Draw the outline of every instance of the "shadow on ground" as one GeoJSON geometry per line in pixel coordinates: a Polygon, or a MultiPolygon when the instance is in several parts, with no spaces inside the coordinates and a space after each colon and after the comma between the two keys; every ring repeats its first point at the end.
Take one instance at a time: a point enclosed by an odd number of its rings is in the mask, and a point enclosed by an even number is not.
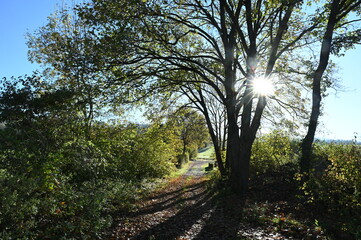
{"type": "Polygon", "coordinates": [[[137,211],[127,216],[119,226],[117,232],[112,239],[142,239],[147,240],[154,239],[158,240],[187,239],[241,239],[237,235],[242,214],[243,202],[240,198],[232,195],[219,197],[213,192],[207,190],[204,178],[182,178],[176,187],[173,186],[163,192],[158,193],[146,200],[141,208],[137,211]]]}
{"type": "MultiPolygon", "coordinates": [[[[205,188],[201,188],[201,184],[196,184],[188,187],[190,193],[195,193],[188,197],[179,199],[180,193],[165,201],[151,206],[151,211],[155,212],[168,209],[174,207],[181,206],[181,210],[167,220],[139,233],[134,239],[220,239],[237,239],[237,234],[242,210],[242,206],[238,209],[227,209],[225,202],[221,203],[219,202],[220,200],[215,197],[213,192],[207,192],[205,188]]],[[[227,205],[229,206],[234,206],[234,203],[227,205]]]]}

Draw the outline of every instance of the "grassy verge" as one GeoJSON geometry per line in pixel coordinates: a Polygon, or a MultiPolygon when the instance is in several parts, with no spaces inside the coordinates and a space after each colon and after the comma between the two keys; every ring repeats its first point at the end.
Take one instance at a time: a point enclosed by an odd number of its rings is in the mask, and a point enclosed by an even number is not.
{"type": "Polygon", "coordinates": [[[169,174],[169,175],[165,178],[169,180],[170,179],[178,177],[182,175],[187,171],[189,167],[190,161],[188,161],[188,162],[184,164],[182,168],[178,169],[177,169],[173,172],[169,174]]]}
{"type": "Polygon", "coordinates": [[[214,153],[215,155],[214,147],[212,146],[210,146],[199,150],[197,157],[198,160],[214,158],[214,153]]]}

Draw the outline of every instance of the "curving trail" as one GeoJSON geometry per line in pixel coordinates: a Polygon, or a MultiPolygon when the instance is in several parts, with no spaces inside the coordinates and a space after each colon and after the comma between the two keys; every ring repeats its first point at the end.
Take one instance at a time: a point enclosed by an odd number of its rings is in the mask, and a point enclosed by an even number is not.
{"type": "Polygon", "coordinates": [[[217,203],[213,197],[213,193],[206,190],[206,179],[204,168],[212,160],[197,160],[191,162],[188,170],[183,176],[173,179],[163,188],[153,193],[147,198],[137,204],[137,211],[128,214],[119,219],[119,223],[112,235],[111,240],[120,239],[162,239],[166,240],[177,239],[236,239],[239,222],[240,212],[236,211],[217,207],[217,203]]]}
{"type": "MultiPolygon", "coordinates": [[[[224,193],[219,196],[207,188],[208,179],[205,175],[204,168],[213,160],[206,160],[196,160],[191,162],[187,171],[184,175],[170,180],[166,185],[151,194],[146,198],[136,204],[137,206],[135,211],[127,213],[119,217],[117,225],[114,230],[110,240],[126,240],[130,239],[145,240],[187,240],[191,239],[204,240],[227,240],[256,239],[261,240],[284,239],[327,239],[317,235],[313,236],[318,238],[309,238],[305,234],[289,237],[274,231],[274,226],[261,225],[248,217],[253,214],[254,208],[246,208],[250,203],[245,204],[245,200],[233,194],[224,193]]],[[[274,206],[270,203],[264,203],[275,209],[282,202],[276,201],[274,206]]],[[[270,211],[269,214],[273,217],[277,212],[270,211]]],[[[256,190],[256,194],[261,189],[256,190]]]]}
{"type": "Polygon", "coordinates": [[[209,163],[214,163],[214,160],[193,160],[191,161],[190,162],[189,167],[187,171],[184,175],[185,176],[189,176],[198,177],[203,176],[206,174],[205,170],[204,170],[206,166],[208,166],[209,163]]]}

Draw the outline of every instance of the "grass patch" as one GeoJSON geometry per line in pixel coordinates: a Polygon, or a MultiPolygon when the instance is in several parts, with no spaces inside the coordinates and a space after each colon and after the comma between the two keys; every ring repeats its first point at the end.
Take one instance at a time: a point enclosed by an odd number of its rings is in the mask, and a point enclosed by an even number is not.
{"type": "Polygon", "coordinates": [[[214,158],[215,153],[214,148],[213,146],[210,146],[199,150],[197,157],[197,159],[201,160],[203,159],[207,159],[214,158]]]}
{"type": "Polygon", "coordinates": [[[178,177],[186,173],[189,167],[190,161],[186,162],[188,163],[185,163],[181,169],[177,169],[173,172],[169,174],[166,178],[166,179],[170,179],[178,177]]]}

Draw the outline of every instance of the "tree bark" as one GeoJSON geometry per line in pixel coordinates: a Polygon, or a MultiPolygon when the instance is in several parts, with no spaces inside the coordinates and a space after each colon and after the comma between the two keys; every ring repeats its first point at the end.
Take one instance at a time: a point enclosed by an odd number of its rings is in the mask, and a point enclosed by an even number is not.
{"type": "Polygon", "coordinates": [[[249,173],[251,156],[252,152],[252,148],[253,142],[242,142],[241,144],[240,153],[240,157],[242,161],[240,163],[240,170],[241,174],[240,179],[241,188],[240,189],[240,193],[244,195],[245,194],[247,193],[249,184],[249,177],[250,177],[249,173]]]}
{"type": "Polygon", "coordinates": [[[302,147],[302,153],[300,163],[301,172],[305,173],[309,172],[310,168],[310,162],[312,154],[312,146],[314,139],[320,113],[321,99],[322,99],[321,92],[321,81],[324,73],[328,65],[331,47],[332,42],[332,38],[335,27],[337,23],[337,16],[339,13],[341,6],[339,6],[340,0],[333,0],[331,7],[331,11],[329,16],[327,25],[325,33],[322,41],[321,50],[318,67],[317,68],[313,75],[312,92],[313,92],[312,103],[312,109],[310,119],[308,126],[308,130],[306,135],[302,142],[301,149],[302,147]]]}
{"type": "Polygon", "coordinates": [[[239,135],[239,129],[237,123],[234,121],[229,121],[228,127],[227,150],[227,160],[230,166],[230,181],[231,187],[234,192],[238,194],[242,194],[242,184],[241,180],[242,176],[241,167],[240,142],[239,135]]]}

